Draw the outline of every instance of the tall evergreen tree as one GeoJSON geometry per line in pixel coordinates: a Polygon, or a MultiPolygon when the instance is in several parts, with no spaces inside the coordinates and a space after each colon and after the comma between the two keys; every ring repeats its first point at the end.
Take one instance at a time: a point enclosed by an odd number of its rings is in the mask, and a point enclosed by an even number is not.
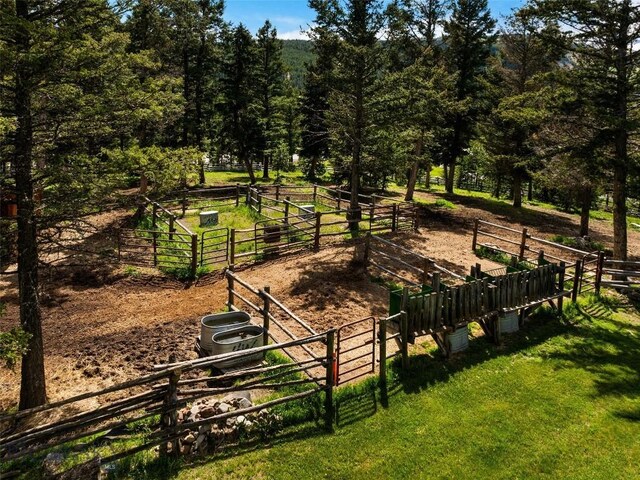
{"type": "Polygon", "coordinates": [[[259,58],[258,69],[258,89],[261,102],[261,118],[263,130],[264,148],[262,156],[263,164],[263,178],[269,178],[269,167],[273,152],[278,142],[279,132],[282,125],[278,125],[276,108],[277,98],[283,94],[284,74],[284,66],[282,60],[282,41],[277,38],[277,31],[268,20],[257,32],[257,50],[259,58]]]}
{"type": "Polygon", "coordinates": [[[252,164],[260,153],[262,144],[262,130],[260,122],[260,100],[256,86],[258,82],[258,54],[254,38],[244,25],[240,24],[225,38],[225,50],[224,59],[221,66],[221,90],[222,102],[221,109],[223,116],[222,132],[228,137],[228,148],[231,153],[244,162],[250,177],[251,183],[255,183],[256,179],[252,164]]]}
{"type": "Polygon", "coordinates": [[[307,66],[301,103],[302,147],[301,154],[310,161],[307,177],[311,181],[315,181],[317,177],[318,166],[321,160],[329,156],[330,137],[328,120],[329,104],[329,96],[331,89],[331,79],[336,43],[333,37],[317,31],[313,47],[316,57],[313,63],[307,66]]]}
{"type": "Polygon", "coordinates": [[[46,402],[43,344],[39,295],[39,278],[40,250],[47,239],[48,227],[66,225],[84,213],[100,208],[111,188],[115,188],[122,176],[106,159],[101,150],[121,144],[135,129],[132,113],[143,110],[149,113],[145,101],[149,94],[140,83],[138,72],[150,65],[146,56],[127,53],[128,36],[119,32],[120,17],[102,0],[72,0],[55,4],[18,0],[0,4],[0,88],[1,104],[7,108],[16,121],[5,133],[0,156],[11,160],[15,173],[13,183],[18,209],[18,280],[21,326],[31,336],[21,363],[22,378],[19,408],[29,408],[46,402]]]}
{"type": "Polygon", "coordinates": [[[497,104],[484,123],[484,136],[488,150],[498,163],[509,168],[508,173],[512,180],[513,206],[519,208],[522,204],[522,183],[530,175],[530,168],[536,163],[535,146],[535,134],[548,116],[539,99],[540,95],[544,96],[548,84],[545,80],[545,75],[558,67],[564,50],[554,44],[543,41],[539,33],[545,29],[545,35],[557,35],[558,29],[554,24],[546,25],[529,16],[517,14],[508,18],[498,40],[498,56],[493,64],[491,82],[494,96],[497,104]]]}
{"type": "Polygon", "coordinates": [[[456,164],[465,151],[474,135],[477,120],[480,109],[480,98],[484,89],[482,78],[485,73],[494,37],[495,20],[491,17],[486,0],[453,0],[451,4],[451,17],[444,22],[444,39],[446,43],[445,53],[450,72],[456,75],[455,96],[459,106],[449,117],[450,136],[444,144],[443,160],[445,169],[446,192],[453,193],[456,164]]]}
{"type": "Polygon", "coordinates": [[[312,36],[316,38],[327,34],[335,38],[337,42],[333,67],[330,97],[330,126],[333,144],[341,143],[340,148],[343,155],[349,159],[351,197],[348,217],[351,221],[349,226],[353,230],[357,230],[361,212],[358,199],[360,189],[362,161],[368,147],[372,146],[372,128],[374,121],[372,104],[375,100],[379,74],[383,63],[383,48],[379,40],[385,26],[385,17],[380,0],[310,0],[310,5],[316,12],[316,26],[312,30],[312,36]]]}
{"type": "MultiPolygon", "coordinates": [[[[594,133],[592,139],[592,151],[598,151],[613,174],[613,203],[614,257],[623,260],[627,259],[627,194],[629,173],[636,155],[630,139],[638,132],[638,116],[640,80],[637,74],[640,55],[640,6],[631,0],[531,0],[528,6],[530,13],[549,20],[556,21],[563,26],[564,42],[571,51],[572,75],[566,77],[580,97],[588,101],[594,123],[594,133]]],[[[546,41],[557,41],[552,37],[544,37],[546,41]]]]}

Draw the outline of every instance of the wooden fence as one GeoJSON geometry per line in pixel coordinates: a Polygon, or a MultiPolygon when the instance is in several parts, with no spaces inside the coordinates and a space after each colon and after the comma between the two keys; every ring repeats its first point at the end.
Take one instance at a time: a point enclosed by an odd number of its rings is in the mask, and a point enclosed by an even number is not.
{"type": "Polygon", "coordinates": [[[440,334],[453,331],[471,322],[476,322],[481,325],[486,335],[499,341],[500,335],[498,315],[512,312],[519,312],[521,321],[526,316],[527,312],[545,303],[549,303],[561,311],[564,297],[572,296],[572,290],[565,290],[565,265],[548,264],[529,271],[516,272],[494,277],[489,277],[442,289],[438,288],[426,293],[410,295],[407,287],[403,290],[402,311],[406,311],[408,335],[412,337],[431,334],[442,348],[440,334]]]}
{"type": "Polygon", "coordinates": [[[365,239],[363,255],[363,263],[366,267],[372,267],[384,275],[388,275],[395,279],[399,280],[405,284],[417,287],[432,283],[434,279],[442,279],[454,283],[465,280],[466,278],[437,264],[434,260],[382,237],[368,234],[365,239]]]}
{"type": "Polygon", "coordinates": [[[578,291],[586,291],[594,288],[595,276],[595,263],[600,252],[591,252],[568,246],[532,235],[528,231],[526,227],[520,230],[490,222],[477,219],[474,224],[472,244],[472,248],[476,253],[479,247],[510,256],[517,263],[522,261],[540,265],[547,264],[550,260],[556,263],[564,261],[567,271],[565,281],[578,284],[578,291]]]}
{"type": "Polygon", "coordinates": [[[594,263],[595,274],[593,278],[593,291],[598,294],[601,292],[602,287],[614,288],[620,290],[627,290],[640,287],[640,262],[629,260],[617,260],[606,257],[601,251],[594,263]]]}
{"type": "Polygon", "coordinates": [[[154,366],[156,372],[95,392],[90,392],[27,410],[0,416],[0,423],[5,426],[0,442],[0,457],[5,467],[21,470],[20,459],[28,459],[30,463],[40,455],[62,449],[82,455],[81,449],[68,449],[71,442],[147,421],[148,432],[140,436],[138,444],[97,459],[100,464],[107,464],[159,445],[161,455],[179,455],[178,440],[190,430],[205,425],[211,425],[236,417],[324,393],[325,417],[327,429],[332,429],[333,416],[334,358],[333,354],[335,330],[329,331],[286,342],[189,361],[154,366]],[[274,392],[274,396],[294,385],[302,392],[288,393],[252,406],[194,421],[178,422],[178,410],[200,398],[240,391],[274,392]],[[212,377],[209,369],[222,362],[232,360],[252,359],[271,351],[285,351],[292,348],[307,348],[315,344],[321,352],[301,364],[296,362],[273,365],[259,364],[212,377]],[[291,375],[304,370],[315,373],[292,381],[291,375]],[[103,404],[97,408],[86,408],[87,404],[98,401],[103,404]],[[42,423],[42,418],[56,418],[56,420],[42,423]],[[212,381],[221,386],[210,387],[212,381]]]}

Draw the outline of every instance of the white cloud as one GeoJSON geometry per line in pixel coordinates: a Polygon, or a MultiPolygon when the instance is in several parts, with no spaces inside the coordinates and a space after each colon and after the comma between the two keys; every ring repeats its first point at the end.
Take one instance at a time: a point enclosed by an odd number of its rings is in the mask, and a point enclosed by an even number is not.
{"type": "Polygon", "coordinates": [[[293,40],[297,39],[302,40],[309,40],[308,32],[301,29],[297,29],[285,32],[278,32],[278,38],[284,40],[293,40]]]}

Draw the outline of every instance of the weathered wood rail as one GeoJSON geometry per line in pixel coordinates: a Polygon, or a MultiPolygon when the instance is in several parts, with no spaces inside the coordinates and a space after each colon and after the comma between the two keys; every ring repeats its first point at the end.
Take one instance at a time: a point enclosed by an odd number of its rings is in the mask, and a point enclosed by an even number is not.
{"type": "Polygon", "coordinates": [[[112,448],[107,456],[96,458],[99,464],[111,463],[139,452],[160,446],[160,455],[179,455],[178,439],[190,429],[202,425],[210,425],[220,421],[324,393],[326,429],[331,430],[333,419],[334,357],[333,353],[335,330],[329,331],[281,343],[272,343],[262,347],[198,359],[155,366],[155,372],[94,392],[89,392],[34,408],[0,416],[0,424],[4,427],[0,439],[0,460],[3,466],[0,475],[8,468],[15,472],[27,467],[40,455],[60,449],[73,452],[67,447],[73,442],[144,421],[148,422],[149,431],[140,437],[138,444],[133,447],[126,447],[114,453],[112,448]],[[177,423],[177,410],[200,398],[245,390],[280,392],[295,384],[300,391],[294,394],[288,393],[266,402],[193,422],[177,423]],[[219,376],[211,376],[210,369],[220,362],[253,358],[258,354],[312,346],[317,344],[319,353],[304,361],[285,364],[252,366],[219,376]],[[290,375],[303,370],[313,371],[314,375],[291,381],[290,375]],[[87,401],[102,403],[98,408],[85,408],[87,401]],[[225,386],[209,387],[211,380],[225,386]],[[29,459],[26,464],[19,463],[23,459],[29,459]],[[57,418],[53,422],[46,418],[57,418]]]}
{"type": "Polygon", "coordinates": [[[559,300],[572,294],[570,290],[564,290],[564,266],[549,264],[532,270],[512,273],[495,277],[476,280],[420,296],[407,297],[406,304],[410,331],[414,334],[425,334],[452,329],[480,318],[508,311],[529,308],[548,301],[559,300]]]}
{"type": "Polygon", "coordinates": [[[365,268],[372,267],[383,275],[387,275],[408,285],[418,286],[432,283],[434,279],[446,281],[452,284],[464,281],[464,277],[438,264],[432,259],[382,237],[368,234],[365,239],[365,243],[362,260],[365,268]]]}

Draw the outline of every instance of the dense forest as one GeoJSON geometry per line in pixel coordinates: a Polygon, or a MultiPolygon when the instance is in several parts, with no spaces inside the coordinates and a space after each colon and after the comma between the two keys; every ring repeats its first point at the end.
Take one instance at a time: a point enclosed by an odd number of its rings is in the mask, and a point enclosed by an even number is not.
{"type": "Polygon", "coordinates": [[[632,0],[532,0],[500,24],[491,16],[486,0],[309,0],[316,13],[310,42],[282,41],[269,21],[254,35],[243,25],[230,25],[223,20],[223,0],[135,0],[127,3],[102,0],[9,0],[0,4],[0,150],[3,192],[16,198],[21,323],[30,338],[23,362],[22,409],[45,402],[38,290],[39,251],[64,231],[58,225],[80,225],[83,214],[100,211],[115,192],[133,182],[159,193],[192,183],[203,183],[206,162],[243,161],[252,181],[289,167],[292,156],[299,153],[306,177],[314,182],[328,162],[333,166],[334,181],[351,189],[351,218],[360,216],[358,194],[364,189],[383,189],[392,178],[406,185],[406,200],[411,200],[418,181],[427,181],[433,166],[442,166],[447,193],[477,181],[490,185],[497,195],[508,194],[518,209],[527,194],[582,211],[581,235],[588,235],[589,208],[604,191],[612,190],[614,257],[627,257],[627,196],[637,172],[638,84],[640,9],[632,0]]]}
{"type": "Polygon", "coordinates": [[[313,48],[313,44],[307,40],[283,40],[282,59],[285,66],[291,77],[292,82],[297,89],[303,89],[304,81],[308,65],[312,64],[315,59],[313,48]]]}

